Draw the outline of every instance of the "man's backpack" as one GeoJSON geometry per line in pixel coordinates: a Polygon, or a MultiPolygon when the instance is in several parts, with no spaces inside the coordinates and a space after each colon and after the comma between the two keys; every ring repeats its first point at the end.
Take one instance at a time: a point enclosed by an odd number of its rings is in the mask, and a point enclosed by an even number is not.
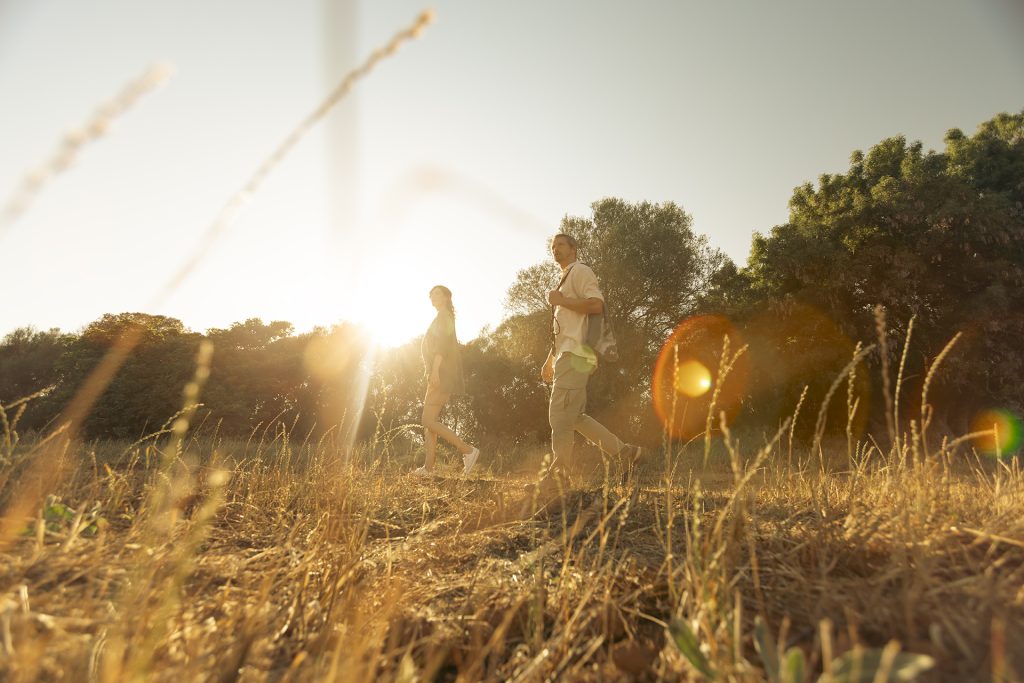
{"type": "MultiPolygon", "coordinates": [[[[618,358],[617,342],[615,338],[611,318],[603,312],[601,313],[588,315],[588,323],[586,339],[586,344],[595,354],[600,361],[607,362],[616,362],[618,358]]],[[[606,303],[604,309],[608,309],[606,303]]]]}

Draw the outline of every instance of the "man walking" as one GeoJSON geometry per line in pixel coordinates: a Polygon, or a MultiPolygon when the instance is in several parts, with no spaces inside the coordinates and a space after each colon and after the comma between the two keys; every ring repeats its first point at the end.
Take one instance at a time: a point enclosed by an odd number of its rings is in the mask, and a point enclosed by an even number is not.
{"type": "Polygon", "coordinates": [[[549,421],[552,432],[553,467],[566,467],[571,460],[575,435],[577,431],[608,455],[629,456],[628,465],[639,455],[638,447],[626,444],[597,421],[584,413],[588,378],[597,367],[597,356],[584,343],[587,331],[588,315],[602,313],[604,301],[596,275],[590,267],[577,261],[577,242],[571,235],[557,234],[551,241],[551,254],[562,270],[560,285],[548,293],[548,301],[554,307],[553,320],[554,343],[540,374],[545,383],[553,383],[549,407],[549,421]]]}

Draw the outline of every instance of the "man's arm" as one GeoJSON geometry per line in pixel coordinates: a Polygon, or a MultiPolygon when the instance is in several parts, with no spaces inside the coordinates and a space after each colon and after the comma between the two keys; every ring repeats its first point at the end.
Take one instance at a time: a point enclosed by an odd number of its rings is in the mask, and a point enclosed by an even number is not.
{"type": "Polygon", "coordinates": [[[554,352],[553,349],[549,351],[548,356],[541,369],[541,379],[546,383],[552,383],[554,376],[554,352]]]}
{"type": "Polygon", "coordinates": [[[548,301],[553,306],[562,306],[578,313],[590,315],[602,313],[604,307],[604,303],[601,299],[596,297],[582,298],[575,298],[569,297],[556,290],[551,290],[548,295],[548,301]]]}

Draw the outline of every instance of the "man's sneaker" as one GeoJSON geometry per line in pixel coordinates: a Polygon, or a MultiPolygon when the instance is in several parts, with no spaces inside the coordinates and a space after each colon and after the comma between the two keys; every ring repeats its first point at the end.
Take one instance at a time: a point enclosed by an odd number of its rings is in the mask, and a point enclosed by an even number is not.
{"type": "Polygon", "coordinates": [[[422,466],[414,470],[413,470],[411,474],[416,477],[420,477],[420,478],[429,476],[433,473],[424,466],[422,466]]]}
{"type": "Polygon", "coordinates": [[[642,449],[640,446],[632,444],[625,444],[619,454],[624,464],[631,465],[635,465],[642,455],[642,449]]]}
{"type": "Polygon", "coordinates": [[[480,454],[479,448],[473,447],[472,452],[463,455],[464,463],[464,475],[468,475],[475,465],[480,454]]]}

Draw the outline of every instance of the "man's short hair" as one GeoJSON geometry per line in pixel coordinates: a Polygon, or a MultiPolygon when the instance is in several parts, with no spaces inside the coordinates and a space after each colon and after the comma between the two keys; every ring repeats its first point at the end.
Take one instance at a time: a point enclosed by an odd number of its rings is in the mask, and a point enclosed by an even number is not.
{"type": "Polygon", "coordinates": [[[577,240],[572,236],[568,234],[562,233],[558,233],[552,237],[551,242],[554,242],[558,237],[564,238],[569,245],[574,249],[578,249],[577,240]]]}

